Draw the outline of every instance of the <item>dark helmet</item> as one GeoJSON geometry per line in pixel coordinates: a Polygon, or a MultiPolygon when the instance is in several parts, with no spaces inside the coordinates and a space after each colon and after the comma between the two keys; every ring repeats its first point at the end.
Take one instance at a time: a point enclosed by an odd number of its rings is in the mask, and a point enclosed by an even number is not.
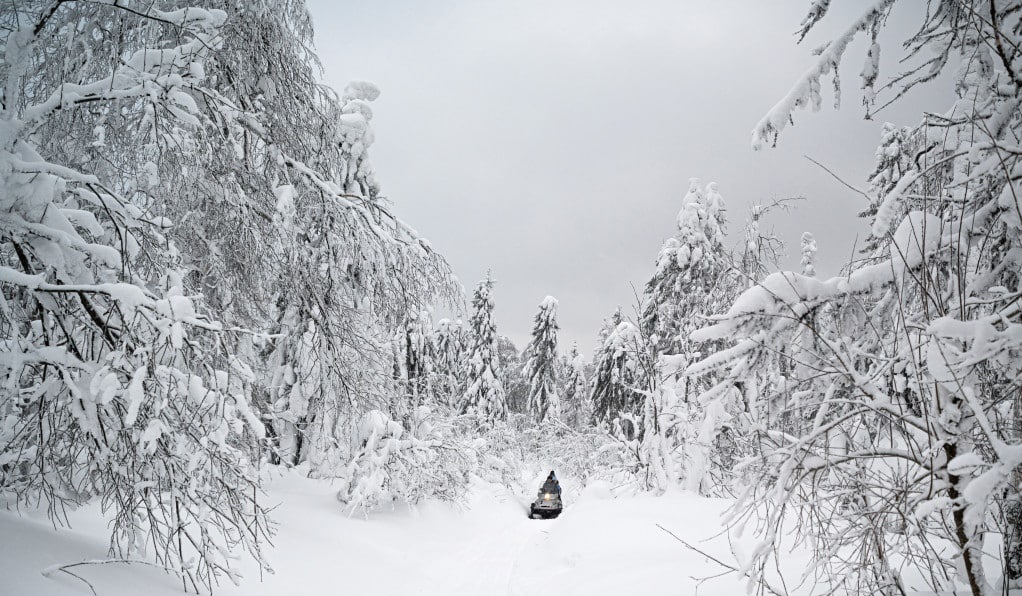
{"type": "Polygon", "coordinates": [[[554,479],[555,477],[555,475],[554,471],[550,471],[549,476],[548,474],[548,479],[554,479]]]}

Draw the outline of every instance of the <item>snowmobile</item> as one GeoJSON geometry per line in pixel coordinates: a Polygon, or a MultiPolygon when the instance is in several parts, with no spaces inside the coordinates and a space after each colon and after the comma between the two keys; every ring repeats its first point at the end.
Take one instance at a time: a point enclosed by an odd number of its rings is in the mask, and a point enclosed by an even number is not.
{"type": "Polygon", "coordinates": [[[555,518],[562,512],[563,504],[560,494],[553,492],[548,492],[541,489],[538,494],[537,498],[530,506],[530,518],[537,519],[555,518]]]}

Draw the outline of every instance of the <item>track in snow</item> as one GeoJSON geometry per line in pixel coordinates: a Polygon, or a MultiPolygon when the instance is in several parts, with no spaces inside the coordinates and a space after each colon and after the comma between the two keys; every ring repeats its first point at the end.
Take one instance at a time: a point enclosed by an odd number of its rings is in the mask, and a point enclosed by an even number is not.
{"type": "MultiPolygon", "coordinates": [[[[565,487],[566,508],[557,520],[530,520],[527,515],[528,497],[495,485],[476,483],[464,509],[445,504],[425,504],[413,510],[403,507],[373,513],[368,519],[345,515],[334,498],[336,487],[327,482],[307,479],[292,471],[270,483],[269,500],[281,503],[274,513],[280,530],[267,554],[277,573],[260,578],[253,564],[241,562],[245,578],[240,587],[224,583],[216,591],[217,596],[298,594],[330,596],[352,594],[439,596],[530,596],[541,593],[619,596],[624,593],[656,596],[694,593],[696,577],[715,575],[721,570],[683,547],[656,527],[658,523],[726,560],[727,541],[700,542],[719,531],[717,520],[726,503],[687,495],[614,499],[592,486],[580,497],[565,487]]],[[[44,578],[38,571],[50,565],[104,557],[109,542],[97,506],[71,514],[74,529],[55,531],[47,524],[0,511],[0,576],[11,593],[39,596],[89,596],[89,587],[71,577],[44,578]]],[[[180,596],[180,582],[156,569],[140,565],[106,565],[74,568],[104,596],[180,596]]],[[[699,596],[721,596],[744,592],[744,584],[728,577],[701,585],[699,596]]],[[[800,570],[804,561],[793,560],[800,570]]]]}

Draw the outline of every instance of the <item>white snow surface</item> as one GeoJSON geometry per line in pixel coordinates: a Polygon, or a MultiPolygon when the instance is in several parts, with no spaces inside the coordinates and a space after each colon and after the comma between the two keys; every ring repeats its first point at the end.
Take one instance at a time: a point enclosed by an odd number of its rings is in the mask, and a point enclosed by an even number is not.
{"type": "MultiPolygon", "coordinates": [[[[726,537],[719,537],[721,515],[729,502],[678,492],[659,497],[646,495],[614,497],[610,484],[593,482],[583,490],[569,479],[561,479],[567,508],[557,520],[530,520],[525,513],[532,493],[475,480],[464,506],[429,502],[412,509],[402,504],[364,516],[346,516],[334,497],[339,485],[329,481],[308,479],[295,471],[273,471],[266,499],[281,504],[274,514],[280,529],[268,554],[276,574],[260,577],[254,563],[240,563],[245,577],[239,587],[225,581],[214,593],[219,595],[346,594],[403,595],[512,595],[557,594],[561,596],[641,594],[645,596],[696,594],[696,578],[717,575],[722,569],[660,529],[658,524],[713,556],[733,564],[726,537]]],[[[96,504],[70,514],[73,529],[54,529],[41,512],[0,511],[0,573],[7,596],[83,596],[91,593],[85,582],[56,570],[52,566],[107,558],[105,524],[96,504]]],[[[91,583],[99,596],[159,595],[182,594],[180,581],[159,569],[136,563],[81,565],[67,569],[91,583]]],[[[697,589],[700,596],[745,594],[746,583],[733,575],[708,580],[697,589]]],[[[805,556],[790,556],[791,574],[797,574],[806,562],[805,556]]],[[[538,472],[534,478],[524,478],[524,486],[539,486],[545,472],[538,472]]],[[[749,550],[748,538],[735,541],[749,550]]]]}

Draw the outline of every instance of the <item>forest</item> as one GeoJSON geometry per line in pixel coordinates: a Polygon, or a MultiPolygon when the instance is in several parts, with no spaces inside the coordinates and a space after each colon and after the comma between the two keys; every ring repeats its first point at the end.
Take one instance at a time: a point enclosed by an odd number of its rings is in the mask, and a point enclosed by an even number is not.
{"type": "MultiPolygon", "coordinates": [[[[275,515],[278,493],[267,493],[270,472],[329,483],[329,511],[373,523],[382,507],[468,506],[481,484],[531,494],[536,471],[553,469],[579,492],[603,490],[625,504],[680,494],[723,504],[719,527],[743,536],[749,546],[730,550],[716,568],[758,594],[1022,594],[1022,20],[1018,0],[929,0],[917,3],[915,30],[883,50],[899,56],[897,72],[881,72],[881,36],[896,0],[872,0],[831,40],[809,53],[807,70],[753,127],[752,149],[768,152],[798,120],[841,92],[840,64],[864,61],[856,88],[868,115],[939,79],[953,81],[954,102],[933,106],[909,126],[886,124],[863,187],[870,238],[853,249],[836,277],[816,274],[817,240],[808,231],[801,236],[799,270],[784,270],[769,221],[788,209],[784,200],[762,203],[737,225],[728,219],[723,181],[690,180],[673,234],[650,259],[653,272],[632,303],[607,314],[594,353],[558,343],[558,300],[550,295],[538,303],[529,344],[517,347],[495,325],[499,270],[465,290],[446,258],[394,211],[408,197],[384,196],[370,157],[377,86],[356,80],[339,92],[321,83],[310,14],[302,0],[101,0],[0,0],[0,389],[0,516],[37,515],[65,528],[80,509],[101,520],[106,559],[64,561],[40,576],[73,575],[58,588],[98,593],[80,567],[108,563],[156,567],[185,592],[208,593],[236,581],[246,590],[260,581],[238,566],[273,571],[274,537],[287,529],[275,515]],[[794,550],[806,556],[800,573],[780,573],[794,550]],[[866,55],[846,55],[852,41],[864,39],[866,55]]],[[[795,40],[800,41],[828,16],[830,0],[812,0],[795,40]]],[[[15,534],[0,532],[2,550],[16,550],[15,534]]],[[[40,571],[6,568],[3,578],[40,571]]]]}

